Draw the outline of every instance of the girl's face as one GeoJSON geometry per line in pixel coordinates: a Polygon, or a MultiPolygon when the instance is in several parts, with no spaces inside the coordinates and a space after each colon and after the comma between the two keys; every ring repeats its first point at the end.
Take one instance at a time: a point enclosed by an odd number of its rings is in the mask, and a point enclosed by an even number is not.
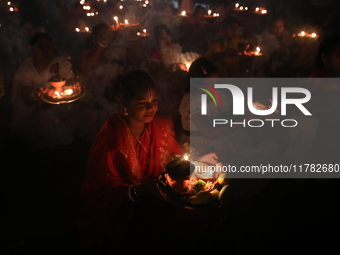
{"type": "Polygon", "coordinates": [[[148,123],[152,121],[158,109],[158,100],[157,91],[154,89],[150,89],[148,90],[140,93],[135,97],[129,101],[128,100],[127,107],[128,117],[130,121],[135,121],[143,123],[148,123]]]}

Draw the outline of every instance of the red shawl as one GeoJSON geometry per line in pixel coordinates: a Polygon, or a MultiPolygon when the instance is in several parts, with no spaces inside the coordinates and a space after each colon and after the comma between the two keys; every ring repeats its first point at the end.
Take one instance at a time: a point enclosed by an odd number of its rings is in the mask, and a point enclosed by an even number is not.
{"type": "Polygon", "coordinates": [[[216,227],[220,227],[222,222],[225,218],[225,209],[215,208],[211,210],[189,210],[171,204],[165,201],[156,200],[151,197],[144,200],[140,204],[130,201],[127,194],[128,185],[158,178],[164,170],[167,163],[172,160],[172,155],[181,154],[183,150],[175,139],[171,121],[168,117],[155,116],[152,122],[148,124],[140,140],[143,145],[147,150],[148,154],[141,145],[136,144],[136,140],[121,115],[113,115],[108,120],[99,133],[90,151],[87,171],[82,188],[82,193],[84,201],[84,210],[78,225],[82,248],[84,254],[91,254],[105,248],[113,254],[125,254],[133,238],[141,238],[147,240],[146,244],[149,250],[149,243],[157,244],[156,238],[170,237],[181,240],[185,237],[191,236],[196,238],[195,233],[202,233],[205,225],[210,232],[216,231],[216,227]]]}
{"type": "Polygon", "coordinates": [[[128,185],[137,184],[146,180],[156,179],[165,169],[166,164],[172,160],[172,156],[183,152],[183,149],[174,138],[174,133],[172,121],[169,117],[156,115],[152,121],[146,125],[146,129],[140,139],[142,146],[138,143],[130,130],[121,114],[115,114],[110,117],[104,125],[97,136],[90,150],[87,169],[84,181],[82,187],[82,191],[84,206],[89,207],[101,203],[111,190],[124,190],[124,195],[128,185]]]}

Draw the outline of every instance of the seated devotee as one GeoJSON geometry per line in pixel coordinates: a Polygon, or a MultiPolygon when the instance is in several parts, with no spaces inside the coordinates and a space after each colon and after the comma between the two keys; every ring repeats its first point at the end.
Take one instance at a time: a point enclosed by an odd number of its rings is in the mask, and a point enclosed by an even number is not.
{"type": "MultiPolygon", "coordinates": [[[[173,125],[169,117],[157,114],[158,104],[158,95],[156,85],[152,77],[144,71],[136,70],[124,75],[120,84],[116,86],[115,94],[121,107],[121,112],[113,115],[106,122],[97,136],[90,150],[86,173],[81,189],[83,200],[83,210],[78,229],[83,244],[84,252],[91,254],[101,251],[105,254],[125,254],[128,243],[134,240],[135,247],[128,250],[153,251],[158,242],[165,239],[175,248],[181,247],[182,243],[176,243],[184,237],[191,241],[197,225],[197,219],[201,219],[206,215],[214,215],[214,220],[209,217],[199,224],[199,228],[204,228],[208,225],[212,232],[223,218],[224,211],[217,208],[198,212],[168,203],[158,188],[160,184],[157,180],[165,170],[168,163],[174,159],[182,156],[184,151],[174,137],[173,125]]],[[[207,162],[216,163],[213,155],[203,156],[207,162]]]]}
{"type": "Polygon", "coordinates": [[[219,72],[216,66],[212,62],[202,57],[193,62],[190,67],[185,81],[185,93],[181,99],[179,110],[181,120],[181,124],[180,135],[179,141],[183,144],[186,142],[190,143],[190,131],[194,131],[195,128],[190,122],[190,78],[208,78],[219,77],[219,72]]]}
{"type": "Polygon", "coordinates": [[[160,96],[159,112],[166,115],[173,117],[177,116],[178,112],[177,110],[180,102],[180,100],[184,93],[183,77],[185,73],[181,68],[179,64],[182,58],[187,55],[182,54],[182,47],[178,44],[172,43],[172,36],[170,30],[164,25],[159,25],[154,28],[154,38],[156,45],[150,50],[149,61],[149,71],[156,81],[159,87],[159,98],[160,96]]]}
{"type": "Polygon", "coordinates": [[[239,45],[242,41],[238,36],[238,30],[240,26],[239,20],[235,17],[229,16],[223,20],[219,27],[217,34],[213,37],[208,45],[208,49],[204,56],[208,59],[212,61],[217,65],[219,70],[222,77],[229,77],[235,75],[237,71],[237,68],[239,45]]]}
{"type": "Polygon", "coordinates": [[[149,66],[149,70],[152,75],[156,75],[159,70],[160,72],[165,68],[174,69],[177,62],[177,55],[182,52],[182,47],[178,44],[174,44],[172,40],[172,35],[170,29],[166,25],[162,24],[157,26],[153,28],[154,41],[155,45],[150,51],[149,62],[150,60],[149,66]]]}
{"type": "Polygon", "coordinates": [[[92,29],[91,35],[88,39],[88,45],[87,49],[83,50],[80,55],[81,79],[88,92],[87,99],[90,105],[97,109],[100,117],[100,127],[106,121],[107,117],[117,110],[114,106],[113,102],[116,100],[111,96],[113,83],[117,82],[117,77],[122,74],[124,69],[125,57],[125,49],[121,47],[115,46],[116,32],[112,31],[109,25],[105,23],[101,23],[94,26],[92,29]]]}
{"type": "Polygon", "coordinates": [[[21,12],[9,12],[7,17],[2,25],[2,31],[4,35],[10,42],[13,54],[13,59],[12,61],[15,66],[17,66],[26,58],[30,55],[30,49],[27,43],[33,35],[35,33],[35,29],[33,28],[32,24],[25,20],[21,12]]]}
{"type": "Polygon", "coordinates": [[[266,30],[262,32],[258,40],[258,45],[260,48],[262,56],[254,59],[252,67],[252,76],[256,76],[257,72],[261,73],[261,68],[263,64],[268,61],[273,53],[286,45],[291,35],[287,30],[285,26],[285,21],[280,17],[274,17],[269,21],[269,25],[266,30]]]}
{"type": "Polygon", "coordinates": [[[192,14],[187,16],[183,25],[182,26],[182,30],[180,42],[183,48],[183,52],[195,52],[202,55],[206,52],[207,48],[208,41],[211,35],[211,29],[209,24],[207,20],[204,16],[205,16],[206,12],[205,8],[199,5],[198,4],[192,14]]]}
{"type": "Polygon", "coordinates": [[[181,17],[175,15],[175,11],[174,4],[170,1],[162,1],[160,2],[155,2],[153,6],[153,10],[151,16],[145,17],[146,23],[150,24],[146,26],[152,31],[154,27],[158,26],[159,25],[164,24],[171,32],[173,39],[174,43],[179,41],[181,22],[182,22],[181,17]]]}
{"type": "MultiPolygon", "coordinates": [[[[214,129],[216,134],[207,128],[205,128],[204,121],[198,117],[200,116],[199,111],[201,103],[200,95],[194,96],[196,91],[190,90],[190,78],[208,78],[207,80],[219,77],[219,71],[216,65],[208,59],[200,58],[194,61],[190,67],[186,83],[186,94],[182,97],[179,109],[181,119],[182,127],[188,137],[186,138],[191,144],[195,143],[195,150],[204,154],[213,151],[218,143],[224,144],[222,136],[235,131],[237,129],[230,128],[214,129]]],[[[220,94],[223,101],[228,103],[221,106],[208,108],[212,111],[207,114],[213,118],[222,115],[228,116],[231,108],[231,96],[222,92],[220,94]]]]}
{"type": "MultiPolygon", "coordinates": [[[[254,117],[251,113],[247,112],[244,116],[234,116],[232,110],[232,94],[226,90],[219,89],[217,92],[222,102],[216,105],[212,100],[208,101],[207,110],[207,115],[201,115],[201,91],[199,87],[205,88],[211,91],[211,87],[219,76],[218,68],[210,61],[203,58],[198,58],[191,66],[189,72],[189,77],[196,78],[202,78],[202,82],[191,84],[190,88],[190,92],[186,93],[182,99],[179,111],[181,115],[182,125],[185,132],[188,137],[180,137],[185,142],[189,142],[193,153],[204,154],[213,152],[217,154],[219,161],[226,165],[231,165],[240,166],[241,164],[248,165],[266,162],[279,158],[284,147],[285,143],[284,139],[285,135],[280,128],[250,128],[241,124],[254,117]],[[229,121],[224,125],[216,125],[213,129],[211,124],[213,119],[226,119],[229,121]],[[230,120],[238,124],[231,125],[230,120]]],[[[260,191],[267,183],[266,181],[251,181],[252,185],[248,182],[240,181],[238,188],[239,196],[251,196],[260,191]]],[[[264,109],[270,107],[270,96],[267,91],[264,87],[255,91],[254,103],[264,109]]],[[[277,114],[273,114],[272,118],[280,118],[277,114]]]]}
{"type": "Polygon", "coordinates": [[[73,143],[75,138],[79,136],[90,141],[94,137],[97,126],[97,115],[95,111],[87,107],[76,102],[61,105],[45,103],[40,97],[46,91],[51,88],[49,83],[53,77],[59,77],[64,80],[68,80],[73,77],[72,68],[71,63],[63,57],[54,56],[53,44],[51,38],[48,34],[38,33],[31,38],[30,43],[32,51],[32,57],[28,58],[19,66],[14,75],[11,99],[11,103],[13,107],[13,113],[11,127],[12,135],[21,137],[28,145],[31,150],[39,150],[60,145],[69,145],[73,143]]]}
{"type": "Polygon", "coordinates": [[[308,102],[307,109],[312,113],[313,117],[319,119],[319,125],[314,144],[314,158],[319,163],[339,163],[339,145],[340,143],[338,134],[340,125],[340,105],[339,101],[340,91],[340,86],[338,82],[338,77],[340,77],[340,60],[339,56],[340,50],[340,34],[334,34],[325,38],[320,44],[318,50],[318,54],[316,58],[316,64],[317,70],[310,75],[306,87],[311,92],[311,100],[308,102]]]}

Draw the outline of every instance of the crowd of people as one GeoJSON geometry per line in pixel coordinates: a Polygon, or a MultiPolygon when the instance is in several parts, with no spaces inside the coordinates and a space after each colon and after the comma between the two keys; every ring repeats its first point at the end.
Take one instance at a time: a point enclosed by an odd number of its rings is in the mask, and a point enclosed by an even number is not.
{"type": "MultiPolygon", "coordinates": [[[[77,226],[84,254],[123,254],[131,239],[137,240],[137,249],[149,249],[152,242],[161,242],[164,238],[173,243],[174,250],[183,245],[179,242],[185,238],[190,242],[199,242],[200,238],[191,235],[197,230],[222,232],[225,226],[226,206],[206,210],[189,210],[168,204],[159,191],[157,179],[172,159],[190,151],[190,143],[195,144],[195,158],[214,164],[220,161],[236,165],[243,163],[253,164],[265,159],[280,159],[289,154],[289,132],[283,128],[254,130],[228,127],[216,128],[213,132],[204,125],[205,120],[197,113],[200,106],[190,92],[190,78],[300,78],[339,78],[340,27],[336,23],[337,14],[332,5],[318,6],[318,1],[308,2],[311,12],[300,16],[293,16],[288,9],[294,1],[287,1],[287,5],[266,3],[268,13],[258,14],[252,11],[258,4],[248,0],[249,11],[236,10],[233,1],[211,1],[211,6],[184,0],[176,3],[168,0],[140,1],[56,1],[25,1],[1,2],[0,52],[1,148],[13,142],[25,147],[29,153],[38,153],[61,146],[71,146],[78,141],[85,141],[89,148],[86,169],[81,187],[82,207],[77,226]],[[57,76],[78,82],[86,92],[85,96],[74,102],[63,104],[48,104],[40,98],[50,86],[49,81],[57,76]],[[297,36],[302,30],[315,33],[313,37],[297,36]],[[208,15],[208,8],[219,15],[208,15]],[[315,8],[321,9],[316,16],[315,8]]],[[[311,157],[324,162],[336,160],[340,142],[337,132],[340,123],[339,116],[339,85],[332,82],[325,84],[310,81],[307,85],[313,96],[309,106],[318,122],[318,131],[314,133],[315,143],[311,157]]],[[[235,179],[233,189],[236,198],[248,198],[257,194],[268,184],[269,180],[240,181],[235,179]]],[[[231,104],[214,108],[209,117],[230,116],[232,109],[231,94],[221,93],[222,100],[231,104]]],[[[269,110],[272,99],[266,90],[254,102],[269,110]]]]}
{"type": "MultiPolygon", "coordinates": [[[[21,136],[28,140],[38,140],[32,132],[40,135],[44,132],[29,131],[46,129],[48,120],[40,120],[40,127],[28,127],[17,122],[26,122],[23,117],[31,113],[41,102],[35,100],[33,90],[46,86],[47,81],[55,73],[52,69],[57,62],[64,78],[79,76],[82,84],[87,91],[86,99],[65,108],[81,107],[84,116],[79,118],[89,123],[96,123],[94,127],[76,127],[60,117],[63,113],[71,119],[73,109],[61,110],[63,106],[56,107],[52,122],[66,123],[59,137],[42,137],[41,149],[60,143],[70,144],[74,139],[74,133],[80,133],[89,139],[93,138],[108,117],[119,109],[112,92],[114,84],[118,82],[118,77],[124,73],[137,69],[146,71],[157,81],[160,97],[159,113],[171,116],[175,121],[179,122],[179,105],[184,94],[188,75],[188,68],[194,60],[202,56],[217,66],[219,77],[307,77],[317,70],[315,60],[319,43],[329,35],[334,33],[339,29],[335,25],[335,13],[324,7],[323,13],[304,20],[296,19],[297,24],[292,27],[292,20],[284,6],[274,8],[268,4],[269,13],[265,15],[256,14],[250,11],[246,12],[236,11],[232,2],[214,3],[209,7],[211,13],[219,12],[219,17],[207,17],[208,10],[198,4],[187,10],[185,16],[180,15],[185,1],[175,8],[174,3],[169,1],[157,1],[143,5],[136,2],[103,1],[73,2],[57,1],[53,4],[35,0],[30,12],[26,8],[27,3],[17,1],[10,4],[20,7],[12,11],[8,11],[8,5],[2,6],[4,15],[1,22],[2,52],[1,64],[2,72],[1,95],[9,108],[9,133],[21,136]],[[306,27],[317,34],[316,38],[301,38],[293,35],[299,32],[306,27]],[[49,37],[49,45],[45,47],[34,44],[39,33],[49,37]],[[255,51],[256,46],[260,48],[261,57],[248,56],[247,52],[255,51]],[[30,57],[33,61],[32,73],[28,79],[29,72],[25,66],[32,65],[27,62],[30,57]],[[50,47],[50,52],[40,57],[38,52],[50,47]],[[124,26],[125,20],[139,26],[124,26]],[[136,34],[147,30],[145,38],[136,34]],[[32,100],[23,104],[23,100],[32,100]],[[35,17],[34,10],[40,18],[35,17]]],[[[254,8],[254,4],[249,2],[249,9],[254,8]]],[[[37,118],[39,111],[30,117],[37,118]]]]}

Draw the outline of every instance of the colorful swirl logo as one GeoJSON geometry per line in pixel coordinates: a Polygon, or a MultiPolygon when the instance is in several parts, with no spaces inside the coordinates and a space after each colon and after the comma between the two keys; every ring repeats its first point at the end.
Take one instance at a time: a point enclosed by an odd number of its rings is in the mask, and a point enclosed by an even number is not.
{"type": "Polygon", "coordinates": [[[216,89],[211,86],[207,84],[205,84],[201,82],[196,82],[202,86],[198,88],[203,91],[209,95],[213,101],[216,107],[217,105],[217,100],[221,106],[222,104],[222,100],[219,94],[216,90],[216,89]]]}

